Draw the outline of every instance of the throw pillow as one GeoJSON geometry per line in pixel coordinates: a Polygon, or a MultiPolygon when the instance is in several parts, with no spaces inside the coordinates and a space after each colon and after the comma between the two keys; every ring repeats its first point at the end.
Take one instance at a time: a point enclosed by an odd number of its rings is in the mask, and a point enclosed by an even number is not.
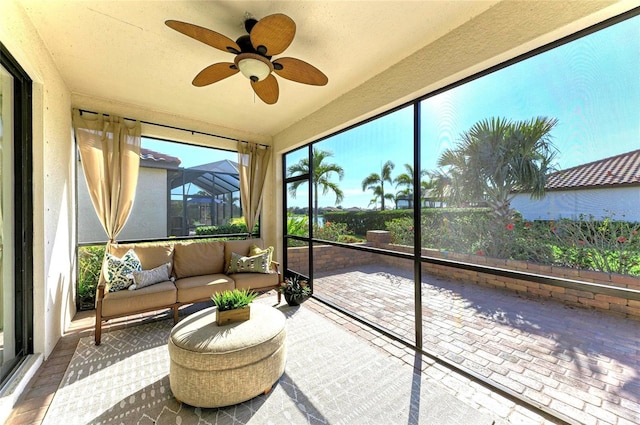
{"type": "Polygon", "coordinates": [[[138,289],[162,282],[169,281],[170,279],[169,275],[171,267],[171,263],[167,263],[150,270],[133,271],[133,284],[129,286],[128,290],[133,290],[138,289]]]}
{"type": "Polygon", "coordinates": [[[251,257],[262,254],[267,253],[268,253],[268,261],[269,265],[271,264],[273,257],[274,247],[270,245],[267,249],[262,249],[256,245],[251,245],[249,249],[248,256],[251,257]]]}
{"type": "Polygon", "coordinates": [[[258,255],[249,257],[244,257],[239,254],[232,252],[229,268],[227,272],[228,274],[237,273],[268,273],[269,271],[268,253],[258,255]]]}
{"type": "Polygon", "coordinates": [[[133,283],[132,279],[133,277],[132,272],[142,270],[141,263],[134,251],[130,248],[121,259],[109,253],[106,254],[106,273],[105,280],[106,280],[109,292],[114,292],[128,288],[133,283]]]}

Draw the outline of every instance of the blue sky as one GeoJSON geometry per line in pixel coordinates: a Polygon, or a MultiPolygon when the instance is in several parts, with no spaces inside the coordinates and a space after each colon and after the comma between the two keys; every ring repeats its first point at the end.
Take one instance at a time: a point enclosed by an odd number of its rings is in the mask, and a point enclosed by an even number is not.
{"type": "MultiPolygon", "coordinates": [[[[516,120],[528,120],[537,116],[557,117],[559,123],[552,132],[553,141],[558,149],[557,167],[563,169],[640,148],[640,16],[626,21],[425,100],[422,105],[422,169],[433,170],[440,152],[455,145],[463,132],[480,120],[498,116],[516,120]]],[[[334,180],[346,194],[342,207],[367,207],[372,199],[371,191],[362,192],[361,182],[369,173],[378,172],[386,160],[395,162],[394,177],[404,171],[403,164],[413,162],[412,109],[407,108],[320,142],[316,147],[333,152],[334,156],[328,161],[341,165],[346,172],[343,181],[334,180]]],[[[187,167],[203,163],[201,152],[191,152],[183,146],[175,150],[164,144],[149,148],[179,156],[187,167]]],[[[320,196],[320,206],[334,206],[335,196],[320,196]]],[[[299,159],[304,151],[289,156],[289,165],[299,159]]],[[[289,205],[302,204],[304,198],[290,199],[289,205]]],[[[225,153],[222,157],[235,160],[236,153],[225,153]]]]}

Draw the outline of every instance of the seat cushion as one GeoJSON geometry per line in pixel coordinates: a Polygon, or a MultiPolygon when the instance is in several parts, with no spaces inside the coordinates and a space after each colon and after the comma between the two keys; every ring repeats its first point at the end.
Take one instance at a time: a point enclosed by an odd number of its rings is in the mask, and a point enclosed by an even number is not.
{"type": "Polygon", "coordinates": [[[229,277],[221,273],[199,276],[195,276],[178,279],[175,282],[178,292],[177,299],[179,303],[190,303],[205,300],[211,297],[214,292],[220,292],[234,289],[234,281],[229,277]]]}
{"type": "Polygon", "coordinates": [[[174,244],[174,272],[177,279],[195,276],[199,276],[223,273],[224,259],[224,242],[183,242],[174,244]]]}
{"type": "Polygon", "coordinates": [[[167,281],[133,291],[128,290],[109,293],[106,293],[102,301],[102,317],[119,316],[146,310],[158,309],[171,306],[176,303],[177,295],[176,288],[172,282],[167,281]]]}
{"type": "Polygon", "coordinates": [[[235,273],[228,276],[234,280],[236,289],[253,289],[258,290],[262,288],[277,286],[279,282],[279,275],[274,272],[264,274],[262,273],[235,273]]]}

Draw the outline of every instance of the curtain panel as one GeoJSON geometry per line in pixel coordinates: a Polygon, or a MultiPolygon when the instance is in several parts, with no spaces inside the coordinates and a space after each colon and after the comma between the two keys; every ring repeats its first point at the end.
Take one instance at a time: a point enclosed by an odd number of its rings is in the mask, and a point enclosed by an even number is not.
{"type": "Polygon", "coordinates": [[[73,109],[73,127],[80,154],[81,162],[91,200],[97,215],[108,237],[108,245],[114,242],[126,223],[133,206],[138,179],[141,141],[141,126],[139,121],[127,121],[119,116],[100,114],[82,115],[79,110],[73,109]]]}
{"type": "Polygon", "coordinates": [[[252,143],[242,142],[238,142],[238,161],[240,181],[240,192],[243,214],[247,227],[248,234],[250,235],[259,217],[263,196],[263,191],[267,170],[270,162],[271,154],[271,150],[267,147],[252,143]]]}

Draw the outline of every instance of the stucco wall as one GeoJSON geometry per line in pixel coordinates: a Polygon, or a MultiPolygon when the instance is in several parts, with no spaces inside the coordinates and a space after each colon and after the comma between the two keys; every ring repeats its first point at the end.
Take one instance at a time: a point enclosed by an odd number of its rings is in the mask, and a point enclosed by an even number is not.
{"type": "Polygon", "coordinates": [[[596,219],[602,219],[606,217],[611,217],[616,220],[621,220],[633,222],[640,222],[640,211],[637,207],[640,203],[640,185],[627,187],[558,191],[548,192],[542,200],[531,200],[527,194],[517,195],[512,201],[511,206],[522,214],[525,219],[530,220],[540,219],[545,220],[551,220],[563,218],[577,219],[581,213],[588,218],[591,214],[596,219]]]}
{"type": "MultiPolygon", "coordinates": [[[[162,238],[167,236],[167,182],[166,169],[141,167],[139,171],[138,186],[134,203],[130,217],[117,239],[121,241],[128,240],[137,240],[151,238],[162,238]]],[[[77,165],[78,179],[78,243],[106,241],[106,235],[98,219],[90,199],[80,161],[77,165]]]]}
{"type": "Polygon", "coordinates": [[[71,133],[70,94],[43,42],[22,9],[12,0],[1,0],[0,5],[0,40],[25,70],[33,80],[33,180],[34,200],[33,226],[34,250],[33,254],[34,316],[34,350],[48,357],[75,312],[75,259],[75,172],[71,133]]]}

